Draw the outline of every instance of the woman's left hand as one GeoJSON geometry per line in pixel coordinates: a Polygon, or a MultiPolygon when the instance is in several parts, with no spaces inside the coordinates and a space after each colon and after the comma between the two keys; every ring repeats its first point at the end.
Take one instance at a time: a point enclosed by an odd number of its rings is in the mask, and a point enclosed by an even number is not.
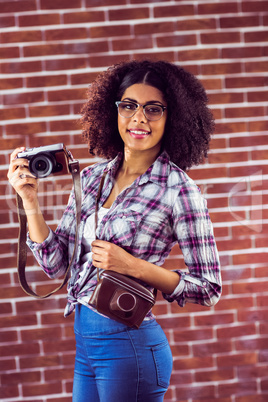
{"type": "Polygon", "coordinates": [[[100,240],[96,240],[91,243],[92,249],[92,253],[93,265],[97,268],[107,270],[111,270],[127,275],[135,276],[135,271],[133,268],[135,265],[135,257],[134,257],[122,248],[112,243],[106,241],[100,240]]]}

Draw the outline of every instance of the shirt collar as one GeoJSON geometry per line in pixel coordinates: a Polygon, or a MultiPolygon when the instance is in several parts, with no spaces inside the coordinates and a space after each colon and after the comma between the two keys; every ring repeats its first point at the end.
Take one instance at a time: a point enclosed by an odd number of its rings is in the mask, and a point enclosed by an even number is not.
{"type": "MultiPolygon", "coordinates": [[[[138,185],[144,184],[149,181],[157,183],[160,185],[166,185],[167,181],[170,171],[170,158],[167,152],[163,151],[158,157],[155,161],[140,178],[138,182],[138,185]]],[[[121,151],[116,157],[107,164],[105,171],[109,171],[112,177],[114,177],[120,165],[123,158],[123,154],[121,151]]]]}

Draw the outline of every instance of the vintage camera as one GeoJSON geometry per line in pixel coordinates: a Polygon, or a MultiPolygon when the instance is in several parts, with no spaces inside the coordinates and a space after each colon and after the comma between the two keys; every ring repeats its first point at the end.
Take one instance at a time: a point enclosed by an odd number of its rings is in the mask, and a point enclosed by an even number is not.
{"type": "Polygon", "coordinates": [[[45,178],[51,174],[56,175],[69,173],[69,159],[73,159],[70,151],[68,151],[63,143],[53,144],[55,145],[42,146],[34,148],[27,148],[25,151],[18,153],[17,157],[27,159],[29,160],[29,169],[31,173],[35,176],[39,178],[45,178]]]}

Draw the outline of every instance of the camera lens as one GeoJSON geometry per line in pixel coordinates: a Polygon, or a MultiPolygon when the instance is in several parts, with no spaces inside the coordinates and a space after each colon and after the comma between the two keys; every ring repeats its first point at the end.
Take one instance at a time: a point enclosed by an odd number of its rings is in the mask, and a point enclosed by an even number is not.
{"type": "Polygon", "coordinates": [[[29,168],[32,174],[34,174],[36,177],[43,178],[49,175],[53,170],[54,165],[52,160],[51,159],[51,158],[44,154],[39,154],[30,160],[29,168]]]}

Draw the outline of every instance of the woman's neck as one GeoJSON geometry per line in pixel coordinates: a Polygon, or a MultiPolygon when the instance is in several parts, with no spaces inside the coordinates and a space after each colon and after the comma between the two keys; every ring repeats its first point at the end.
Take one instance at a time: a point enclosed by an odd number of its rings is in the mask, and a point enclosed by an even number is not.
{"type": "Polygon", "coordinates": [[[151,153],[143,152],[133,152],[125,149],[123,162],[120,170],[123,175],[130,176],[137,176],[137,177],[145,173],[148,168],[152,165],[157,158],[159,154],[159,152],[155,153],[149,152],[151,153]]]}

